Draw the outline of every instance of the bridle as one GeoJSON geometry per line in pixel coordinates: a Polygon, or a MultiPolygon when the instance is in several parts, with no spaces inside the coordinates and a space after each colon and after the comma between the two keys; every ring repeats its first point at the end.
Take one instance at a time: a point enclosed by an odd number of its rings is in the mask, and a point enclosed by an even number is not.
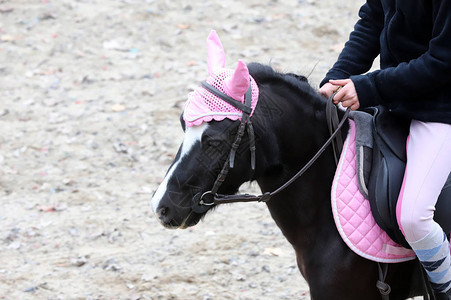
{"type": "Polygon", "coordinates": [[[251,156],[251,170],[255,171],[255,135],[250,117],[252,110],[251,103],[252,93],[250,85],[245,95],[245,99],[244,104],[232,98],[218,90],[206,82],[202,82],[202,86],[207,90],[231,105],[241,110],[243,114],[235,139],[233,143],[228,157],[216,179],[211,190],[202,193],[198,193],[193,197],[192,206],[192,210],[197,213],[205,213],[211,206],[225,203],[246,202],[267,202],[275,195],[284,190],[310,168],[313,164],[331,143],[334,147],[335,158],[337,162],[336,146],[341,143],[341,129],[348,117],[351,109],[348,107],[339,124],[336,109],[332,100],[336,93],[335,92],[329,97],[326,110],[328,122],[329,129],[331,133],[329,138],[312,158],[308,161],[306,165],[291,178],[276,190],[259,195],[242,194],[232,195],[217,194],[220,187],[225,180],[230,169],[234,167],[234,163],[236,152],[240,144],[246,128],[249,136],[251,156]]]}
{"type": "Polygon", "coordinates": [[[211,190],[203,193],[198,193],[193,197],[192,210],[198,213],[202,213],[208,210],[212,205],[217,204],[215,201],[218,196],[217,192],[227,176],[230,169],[234,167],[236,153],[240,145],[246,129],[247,128],[250,143],[251,161],[251,168],[253,172],[255,169],[255,136],[253,126],[250,117],[252,110],[251,101],[252,103],[252,94],[251,83],[245,94],[244,99],[244,104],[238,101],[220,91],[205,81],[201,83],[202,87],[216,96],[238,109],[242,110],[242,116],[240,124],[229,154],[222,168],[215,181],[211,190]]]}

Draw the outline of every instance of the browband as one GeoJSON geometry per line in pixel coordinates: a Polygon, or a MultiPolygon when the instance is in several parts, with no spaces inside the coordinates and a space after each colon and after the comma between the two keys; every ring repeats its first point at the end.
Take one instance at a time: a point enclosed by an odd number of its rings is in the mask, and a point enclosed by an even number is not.
{"type": "MultiPolygon", "coordinates": [[[[253,110],[249,102],[249,106],[246,105],[221,92],[207,82],[205,81],[201,83],[202,87],[204,88],[211,93],[220,98],[231,105],[249,115],[250,115],[252,111],[253,110]]],[[[249,85],[249,89],[246,93],[246,97],[244,98],[248,98],[251,99],[252,90],[251,89],[251,85],[249,85]]]]}

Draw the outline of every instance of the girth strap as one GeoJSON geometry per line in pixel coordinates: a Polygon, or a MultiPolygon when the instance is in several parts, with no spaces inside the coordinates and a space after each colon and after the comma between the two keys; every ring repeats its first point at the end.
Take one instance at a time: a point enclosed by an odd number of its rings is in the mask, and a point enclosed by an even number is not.
{"type": "Polygon", "coordinates": [[[388,271],[388,264],[386,263],[377,263],[378,269],[378,281],[376,282],[376,286],[379,290],[380,293],[383,300],[389,300],[389,295],[391,291],[391,288],[385,281],[388,271]]]}

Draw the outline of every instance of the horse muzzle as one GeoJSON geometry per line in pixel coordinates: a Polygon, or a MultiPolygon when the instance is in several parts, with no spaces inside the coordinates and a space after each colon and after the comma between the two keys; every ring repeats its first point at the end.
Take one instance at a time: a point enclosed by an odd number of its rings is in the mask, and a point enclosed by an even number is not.
{"type": "Polygon", "coordinates": [[[184,229],[196,225],[199,221],[201,217],[202,213],[195,211],[189,206],[184,207],[184,206],[174,204],[170,201],[164,201],[168,199],[165,199],[164,198],[157,203],[154,203],[153,198],[151,201],[151,205],[155,216],[158,220],[161,225],[168,229],[184,229]]]}

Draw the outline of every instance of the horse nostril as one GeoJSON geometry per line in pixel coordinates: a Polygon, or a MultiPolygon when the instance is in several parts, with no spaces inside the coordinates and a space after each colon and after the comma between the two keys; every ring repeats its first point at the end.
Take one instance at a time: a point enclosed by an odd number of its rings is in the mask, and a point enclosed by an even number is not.
{"type": "Polygon", "coordinates": [[[160,221],[165,227],[172,228],[178,228],[178,223],[174,220],[172,215],[173,213],[170,208],[166,207],[162,207],[157,210],[157,216],[160,221]]]}
{"type": "Polygon", "coordinates": [[[169,210],[167,207],[160,207],[162,208],[158,209],[157,214],[160,219],[163,217],[164,217],[168,214],[169,210]]]}
{"type": "Polygon", "coordinates": [[[163,216],[167,214],[168,210],[168,208],[164,207],[163,207],[160,212],[162,214],[160,215],[164,215],[163,216]]]}

